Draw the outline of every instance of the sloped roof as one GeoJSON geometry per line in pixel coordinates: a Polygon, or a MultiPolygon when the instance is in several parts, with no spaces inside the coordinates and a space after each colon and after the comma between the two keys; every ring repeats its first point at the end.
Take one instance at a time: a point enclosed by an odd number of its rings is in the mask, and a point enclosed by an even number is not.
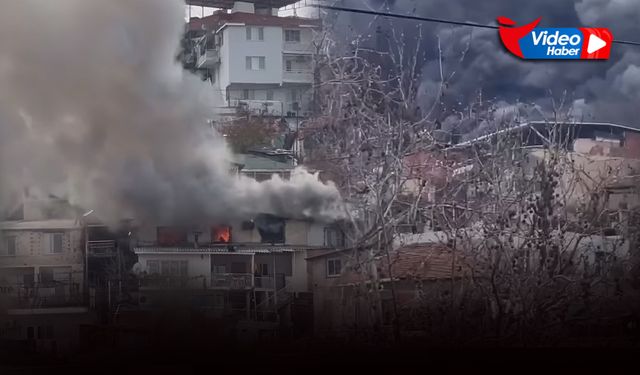
{"type": "MultiPolygon", "coordinates": [[[[462,254],[454,254],[450,248],[441,244],[427,243],[408,245],[396,250],[391,254],[391,269],[394,278],[403,279],[428,280],[449,279],[463,276],[469,269],[469,268],[462,254]]],[[[382,272],[385,272],[387,263],[385,258],[383,262],[384,267],[382,272]]]]}
{"type": "Polygon", "coordinates": [[[254,170],[267,171],[274,171],[291,170],[295,167],[292,162],[282,162],[269,157],[251,154],[239,154],[236,158],[236,162],[243,165],[242,171],[250,171],[254,170]]]}

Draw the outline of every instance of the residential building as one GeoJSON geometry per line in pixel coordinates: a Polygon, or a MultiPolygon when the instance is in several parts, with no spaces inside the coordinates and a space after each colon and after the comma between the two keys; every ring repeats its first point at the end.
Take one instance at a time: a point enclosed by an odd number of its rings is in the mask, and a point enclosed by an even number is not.
{"type": "Polygon", "coordinates": [[[61,209],[66,205],[59,201],[26,199],[16,214],[9,220],[0,222],[0,340],[26,343],[32,350],[51,354],[66,353],[79,343],[79,325],[91,321],[92,317],[85,302],[84,285],[85,256],[82,224],[76,217],[56,218],[61,212],[70,210],[61,209]]]}
{"type": "MultiPolygon", "coordinates": [[[[316,336],[346,336],[355,337],[359,333],[370,332],[377,323],[380,329],[391,332],[394,303],[392,288],[395,292],[395,302],[399,314],[405,314],[422,304],[426,297],[450,287],[451,279],[460,279],[471,270],[460,256],[454,259],[451,249],[441,244],[432,242],[411,244],[391,250],[389,263],[385,256],[376,256],[373,262],[362,261],[370,255],[363,250],[348,248],[313,254],[307,259],[308,263],[309,276],[314,298],[314,327],[316,336]],[[378,290],[373,286],[378,284],[378,290]]],[[[409,324],[410,320],[405,320],[404,324],[409,324]]],[[[404,325],[403,330],[411,328],[404,325]]]]}
{"type": "MultiPolygon", "coordinates": [[[[565,154],[571,167],[563,169],[556,192],[564,196],[565,192],[560,190],[562,186],[572,191],[566,197],[565,207],[569,220],[585,204],[594,204],[603,214],[603,225],[609,225],[619,231],[630,225],[637,210],[640,206],[640,192],[637,188],[637,177],[640,170],[640,130],[616,124],[602,123],[563,123],[555,125],[539,122],[529,122],[452,146],[448,153],[451,158],[459,161],[457,165],[451,168],[450,181],[462,181],[473,176],[478,168],[477,160],[489,160],[493,157],[490,149],[497,139],[512,139],[522,146],[522,160],[505,170],[500,183],[505,187],[513,187],[518,181],[513,177],[519,173],[527,177],[532,176],[537,165],[543,160],[549,160],[551,154],[549,147],[555,145],[565,154]],[[478,155],[470,158],[471,154],[478,155]]],[[[461,191],[460,202],[471,206],[482,202],[487,186],[478,183],[470,184],[463,184],[467,189],[461,191]]]]}
{"type": "MultiPolygon", "coordinates": [[[[309,298],[308,278],[305,260],[310,253],[325,246],[325,225],[310,221],[288,220],[269,215],[259,215],[252,220],[186,227],[161,227],[141,225],[136,232],[135,253],[138,257],[138,264],[134,267],[140,278],[139,295],[139,307],[152,311],[182,303],[190,309],[201,312],[211,318],[225,319],[232,322],[249,321],[270,322],[272,328],[288,324],[297,318],[291,316],[292,304],[309,298]]],[[[311,311],[301,312],[310,316],[311,311]]]]}
{"type": "MultiPolygon", "coordinates": [[[[315,30],[320,25],[318,20],[295,17],[278,17],[278,8],[265,8],[261,2],[237,1],[220,3],[222,9],[207,17],[190,19],[188,26],[186,49],[191,50],[183,56],[186,66],[199,72],[203,77],[211,82],[222,119],[231,119],[239,113],[250,113],[285,118],[291,129],[297,129],[301,120],[311,112],[314,50],[312,42],[315,30]]],[[[294,1],[273,3],[277,6],[294,1]]]]}

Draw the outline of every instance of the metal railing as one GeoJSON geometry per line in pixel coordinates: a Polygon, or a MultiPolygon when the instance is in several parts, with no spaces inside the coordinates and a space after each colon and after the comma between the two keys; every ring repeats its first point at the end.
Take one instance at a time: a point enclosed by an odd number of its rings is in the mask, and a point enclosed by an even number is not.
{"type": "Polygon", "coordinates": [[[5,301],[7,307],[16,309],[27,308],[42,308],[61,307],[78,306],[82,304],[83,298],[80,287],[80,283],[67,281],[51,281],[49,282],[7,285],[2,287],[2,294],[1,299],[5,301]]]}
{"type": "Polygon", "coordinates": [[[116,255],[116,240],[98,240],[96,241],[88,241],[88,255],[91,257],[111,257],[116,255]]]}
{"type": "Polygon", "coordinates": [[[236,107],[244,110],[254,114],[270,115],[279,116],[283,115],[284,111],[284,105],[283,101],[269,100],[229,99],[229,107],[236,107]]]}
{"type": "Polygon", "coordinates": [[[253,287],[252,286],[252,274],[236,273],[213,273],[211,280],[211,288],[224,288],[234,290],[241,290],[253,287]]]}
{"type": "Polygon", "coordinates": [[[292,81],[309,83],[313,82],[313,72],[310,70],[284,70],[283,73],[283,81],[292,81]]]}

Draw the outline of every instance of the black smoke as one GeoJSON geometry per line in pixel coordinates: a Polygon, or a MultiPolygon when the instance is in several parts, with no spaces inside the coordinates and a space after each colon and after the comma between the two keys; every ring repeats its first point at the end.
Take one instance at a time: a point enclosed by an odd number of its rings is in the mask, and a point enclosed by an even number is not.
{"type": "MultiPolygon", "coordinates": [[[[637,105],[640,101],[640,47],[614,44],[611,51],[611,59],[603,61],[523,61],[508,54],[501,45],[496,30],[437,24],[339,12],[336,16],[338,37],[378,39],[377,45],[381,47],[380,39],[388,38],[394,32],[410,43],[416,40],[419,23],[422,28],[422,48],[421,85],[417,100],[426,103],[432,102],[439,84],[438,38],[442,47],[445,76],[456,71],[444,93],[445,108],[438,116],[444,127],[458,117],[456,113],[481,100],[494,102],[498,108],[525,113],[529,117],[544,117],[564,99],[564,108],[575,120],[613,122],[640,128],[637,118],[637,105]],[[468,47],[468,52],[460,64],[460,56],[468,47]]],[[[511,18],[519,24],[524,24],[542,16],[541,27],[608,27],[616,40],[640,40],[640,0],[510,0],[488,1],[464,0],[451,1],[447,0],[347,0],[334,3],[340,6],[496,25],[495,19],[499,16],[511,18]]],[[[468,125],[465,131],[472,131],[468,125]]]]}

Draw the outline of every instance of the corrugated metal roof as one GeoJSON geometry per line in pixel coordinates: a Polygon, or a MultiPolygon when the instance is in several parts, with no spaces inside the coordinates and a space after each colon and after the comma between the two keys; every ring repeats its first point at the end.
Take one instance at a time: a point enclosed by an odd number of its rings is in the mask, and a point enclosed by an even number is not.
{"type": "MultiPolygon", "coordinates": [[[[447,279],[463,276],[469,268],[461,254],[454,255],[450,248],[444,245],[429,243],[415,244],[397,249],[391,255],[391,269],[394,278],[407,279],[428,280],[447,279]]],[[[386,260],[383,260],[383,274],[386,270],[386,260]]]]}
{"type": "Polygon", "coordinates": [[[261,253],[265,253],[269,254],[274,253],[290,253],[296,250],[293,248],[286,248],[276,247],[272,248],[260,247],[247,247],[231,251],[226,247],[201,248],[183,247],[136,247],[133,251],[137,254],[149,254],[153,253],[172,254],[209,254],[213,253],[220,254],[241,254],[248,255],[261,253]]]}
{"type": "Polygon", "coordinates": [[[275,160],[269,157],[250,154],[241,154],[236,157],[237,162],[243,165],[242,171],[248,172],[249,171],[284,171],[292,170],[294,166],[292,162],[288,163],[275,160]]]}

